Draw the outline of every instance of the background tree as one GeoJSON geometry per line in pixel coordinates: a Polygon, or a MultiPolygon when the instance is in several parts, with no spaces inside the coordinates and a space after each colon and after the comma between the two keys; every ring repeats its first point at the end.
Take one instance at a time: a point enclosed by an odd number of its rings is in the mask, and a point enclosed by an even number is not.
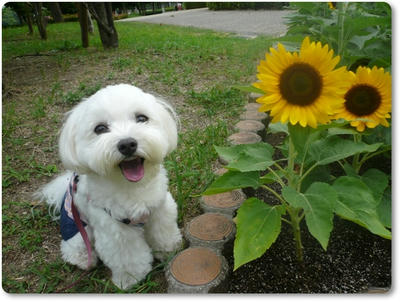
{"type": "Polygon", "coordinates": [[[31,35],[33,34],[33,9],[31,4],[26,2],[9,2],[4,5],[11,8],[16,12],[21,24],[26,23],[28,26],[28,30],[29,30],[28,34],[31,35]]]}
{"type": "Polygon", "coordinates": [[[112,12],[112,3],[96,2],[88,2],[84,4],[88,9],[92,16],[96,21],[97,23],[102,44],[105,49],[110,48],[118,48],[118,35],[114,24],[112,12]]]}
{"type": "Polygon", "coordinates": [[[81,33],[82,47],[87,48],[89,45],[89,29],[88,24],[89,26],[88,17],[88,12],[87,8],[84,4],[80,2],[81,3],[76,3],[76,4],[78,11],[78,17],[80,25],[81,31],[81,33]]]}
{"type": "Polygon", "coordinates": [[[34,9],[36,20],[36,21],[40,35],[42,40],[47,40],[46,22],[45,21],[42,12],[42,2],[32,2],[33,7],[34,9]]]}
{"type": "Polygon", "coordinates": [[[90,12],[86,9],[88,17],[88,30],[90,34],[93,34],[94,33],[94,29],[93,20],[92,20],[90,12]]]}
{"type": "Polygon", "coordinates": [[[64,20],[61,9],[60,4],[57,2],[49,2],[51,3],[47,3],[47,5],[52,15],[54,22],[57,23],[64,22],[64,20]]]}

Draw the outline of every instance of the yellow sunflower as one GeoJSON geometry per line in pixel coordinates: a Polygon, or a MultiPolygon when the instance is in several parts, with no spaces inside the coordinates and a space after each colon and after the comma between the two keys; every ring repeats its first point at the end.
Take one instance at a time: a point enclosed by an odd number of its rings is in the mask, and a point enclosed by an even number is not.
{"type": "Polygon", "coordinates": [[[359,66],[355,73],[349,72],[351,75],[350,87],[344,95],[345,101],[335,117],[338,118],[343,118],[349,121],[351,125],[361,132],[365,130],[365,127],[374,128],[380,124],[387,127],[390,125],[385,118],[390,118],[391,106],[391,77],[389,73],[385,72],[383,68],[377,68],[375,65],[372,69],[359,66]]]}
{"type": "Polygon", "coordinates": [[[335,2],[328,2],[328,5],[331,10],[335,10],[337,6],[337,3],[335,2]]]}
{"type": "Polygon", "coordinates": [[[340,60],[339,56],[333,57],[333,50],[329,50],[328,45],[312,42],[307,37],[303,40],[299,54],[286,51],[283,45],[278,44],[277,50],[272,47],[266,55],[266,60],[262,60],[259,64],[257,78],[260,80],[252,85],[264,91],[265,95],[257,99],[257,102],[262,104],[259,111],[270,111],[273,123],[280,121],[284,123],[288,121],[294,125],[298,123],[304,127],[309,126],[316,128],[318,123],[326,124],[330,121],[332,116],[344,101],[343,96],[348,86],[348,73],[345,67],[334,69],[340,60]]]}

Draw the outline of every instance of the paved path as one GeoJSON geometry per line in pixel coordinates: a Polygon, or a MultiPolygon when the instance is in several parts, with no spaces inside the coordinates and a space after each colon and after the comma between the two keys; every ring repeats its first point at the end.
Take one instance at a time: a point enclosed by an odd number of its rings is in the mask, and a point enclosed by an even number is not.
{"type": "Polygon", "coordinates": [[[282,10],[246,10],[224,11],[212,11],[205,8],[200,9],[186,10],[181,11],[169,12],[155,15],[131,18],[120,20],[120,22],[128,22],[132,21],[139,22],[144,22],[160,24],[166,24],[182,26],[190,26],[218,31],[235,33],[240,36],[252,38],[259,35],[278,36],[284,35],[287,29],[284,23],[286,20],[284,17],[291,13],[290,11],[282,10]]]}

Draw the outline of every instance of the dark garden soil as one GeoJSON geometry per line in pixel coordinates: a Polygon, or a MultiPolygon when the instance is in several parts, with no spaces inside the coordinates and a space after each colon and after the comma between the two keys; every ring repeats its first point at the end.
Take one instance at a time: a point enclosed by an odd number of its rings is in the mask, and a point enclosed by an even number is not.
{"type": "MultiPolygon", "coordinates": [[[[302,241],[304,248],[304,266],[299,265],[297,261],[292,229],[287,223],[282,223],[282,230],[276,241],[264,255],[257,259],[242,266],[230,274],[227,292],[232,293],[358,293],[367,292],[373,288],[389,289],[391,285],[391,241],[375,235],[357,224],[335,217],[334,224],[327,251],[323,250],[319,243],[311,235],[308,231],[304,219],[302,223],[302,241]]],[[[254,196],[271,204],[279,203],[271,193],[259,189],[258,191],[246,190],[247,197],[254,196]]],[[[278,135],[273,135],[267,138],[267,142],[276,146],[283,137],[278,135]]],[[[379,161],[382,167],[376,166],[390,175],[390,158],[389,161],[379,161]]],[[[225,255],[231,268],[233,268],[233,261],[232,250],[225,255]]],[[[280,190],[278,185],[274,190],[280,190]]]]}
{"type": "MultiPolygon", "coordinates": [[[[304,249],[304,268],[298,265],[296,257],[291,227],[287,224],[282,224],[282,231],[277,240],[263,256],[239,268],[231,273],[227,292],[232,293],[355,293],[366,292],[372,288],[391,288],[391,241],[374,235],[365,229],[351,222],[346,221],[335,217],[333,230],[328,248],[326,253],[319,244],[308,232],[305,225],[302,226],[302,237],[304,249]]],[[[233,267],[233,257],[231,256],[227,259],[230,267],[233,267]]]]}

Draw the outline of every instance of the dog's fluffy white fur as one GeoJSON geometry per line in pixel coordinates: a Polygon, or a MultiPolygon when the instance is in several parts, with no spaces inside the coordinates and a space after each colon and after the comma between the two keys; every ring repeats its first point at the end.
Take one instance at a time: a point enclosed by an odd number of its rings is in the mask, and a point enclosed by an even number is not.
{"type": "MultiPolygon", "coordinates": [[[[167,174],[163,166],[163,159],[177,146],[177,133],[176,116],[170,105],[136,87],[125,84],[105,87],[80,103],[68,113],[59,138],[59,150],[62,163],[68,171],[61,175],[38,191],[37,196],[59,211],[73,172],[79,174],[79,183],[73,200],[81,216],[86,217],[88,224],[86,228],[93,250],[93,266],[100,258],[112,273],[112,280],[118,287],[126,289],[143,279],[152,268],[153,256],[159,257],[178,248],[182,238],[177,223],[177,205],[168,190],[167,174]],[[122,162],[140,158],[145,173],[133,179],[126,176],[121,167],[122,162]],[[148,215],[148,219],[143,228],[122,223],[121,220],[127,218],[135,220],[148,215]],[[137,143],[133,146],[134,154],[121,150],[121,141],[133,141],[137,143]]],[[[62,259],[83,269],[87,269],[88,254],[81,234],[77,233],[73,238],[61,242],[62,259]]]]}

